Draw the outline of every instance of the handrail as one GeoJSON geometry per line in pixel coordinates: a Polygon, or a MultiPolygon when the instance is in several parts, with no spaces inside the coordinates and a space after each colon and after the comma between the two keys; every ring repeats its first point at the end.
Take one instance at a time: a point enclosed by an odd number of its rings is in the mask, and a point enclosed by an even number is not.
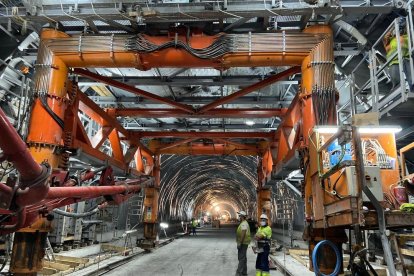
{"type": "MultiPolygon", "coordinates": [[[[388,58],[386,62],[377,67],[375,71],[377,71],[373,75],[375,78],[382,74],[392,60],[397,56],[401,62],[401,59],[399,51],[396,51],[392,56],[388,58]]],[[[375,42],[371,48],[375,48],[382,41],[384,37],[389,31],[398,27],[399,25],[398,18],[396,18],[386,29],[375,42]]],[[[366,60],[366,58],[370,55],[370,51],[367,51],[361,60],[344,81],[344,83],[339,87],[342,88],[345,84],[345,83],[349,81],[353,73],[355,73],[366,60]]],[[[372,83],[372,75],[354,94],[354,97],[358,96],[368,85],[372,83]]],[[[349,107],[351,103],[350,99],[340,107],[336,110],[339,118],[339,114],[349,107]]],[[[408,33],[413,30],[410,29],[410,25],[408,25],[408,33]]],[[[396,35],[400,36],[399,32],[396,32],[396,35]]],[[[371,102],[371,107],[372,109],[373,102],[371,102]]],[[[368,70],[374,70],[372,67],[368,70]]],[[[373,58],[377,58],[374,54],[373,58]]],[[[371,101],[375,100],[373,97],[371,101]]],[[[412,43],[410,41],[409,45],[412,43]]],[[[414,77],[413,71],[412,74],[414,77]]],[[[406,19],[409,20],[409,18],[406,19]]]]}

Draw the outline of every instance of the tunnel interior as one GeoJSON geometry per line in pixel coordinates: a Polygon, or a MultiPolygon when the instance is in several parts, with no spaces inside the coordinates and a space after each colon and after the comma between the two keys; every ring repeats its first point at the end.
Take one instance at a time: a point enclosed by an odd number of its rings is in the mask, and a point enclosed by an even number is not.
{"type": "Polygon", "coordinates": [[[230,218],[236,218],[236,212],[240,210],[245,210],[252,218],[255,214],[256,208],[257,167],[258,161],[257,157],[249,156],[191,156],[163,155],[161,158],[161,184],[159,204],[159,211],[161,220],[166,220],[170,221],[191,219],[194,215],[201,215],[201,212],[214,215],[227,216],[230,218]]]}

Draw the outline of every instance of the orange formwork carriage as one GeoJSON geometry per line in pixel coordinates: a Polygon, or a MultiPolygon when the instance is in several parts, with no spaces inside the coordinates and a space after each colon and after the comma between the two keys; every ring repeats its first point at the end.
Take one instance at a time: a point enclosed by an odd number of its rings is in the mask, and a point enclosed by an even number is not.
{"type": "MultiPolygon", "coordinates": [[[[199,144],[192,144],[193,139],[201,137],[211,139],[217,144],[223,145],[220,153],[243,152],[261,156],[258,170],[258,215],[264,212],[270,215],[270,191],[263,186],[271,174],[283,167],[285,163],[295,156],[296,150],[305,153],[310,144],[310,133],[315,124],[332,124],[336,122],[333,47],[332,31],[329,26],[314,25],[306,29],[301,33],[272,33],[241,35],[228,35],[208,36],[200,34],[190,36],[189,41],[182,35],[153,37],[149,36],[70,36],[56,30],[47,29],[42,33],[35,79],[35,93],[43,97],[36,100],[31,116],[28,140],[31,153],[38,163],[48,160],[54,170],[59,167],[61,155],[56,149],[66,145],[73,148],[80,147],[84,153],[99,159],[108,159],[113,166],[125,171],[129,170],[137,175],[148,175],[154,178],[152,185],[147,189],[144,204],[145,237],[150,241],[145,246],[151,247],[157,230],[157,220],[159,189],[160,165],[159,154],[165,153],[186,154],[215,154],[215,150],[199,144]],[[135,94],[144,95],[173,106],[176,110],[169,110],[170,115],[188,113],[194,116],[206,116],[220,105],[298,72],[302,72],[301,90],[287,110],[268,110],[273,116],[282,116],[282,121],[277,131],[268,133],[226,133],[138,132],[127,132],[117,121],[115,116],[125,116],[140,112],[135,110],[102,110],[76,88],[76,100],[66,92],[72,90],[68,86],[68,68],[93,67],[115,68],[120,67],[130,67],[145,70],[158,67],[191,68],[214,68],[224,70],[231,67],[257,67],[259,66],[293,66],[292,68],[259,83],[203,107],[198,112],[191,107],[173,102],[166,103],[164,99],[157,99],[141,90],[112,82],[105,77],[94,75],[82,69],[75,69],[74,72],[116,86],[120,86],[135,94]],[[76,116],[79,110],[101,125],[99,135],[90,141],[76,116]],[[225,44],[230,40],[236,47],[219,55],[206,56],[201,50],[217,44],[225,44]],[[149,149],[139,142],[142,137],[174,137],[184,139],[171,144],[151,143],[149,149]],[[325,106],[328,110],[329,117],[322,117],[315,105],[318,93],[329,93],[329,101],[325,106]],[[227,139],[236,137],[243,138],[262,138],[268,141],[258,146],[238,144],[227,139]],[[47,104],[55,115],[72,123],[73,128],[64,130],[45,107],[45,98],[47,104]],[[99,147],[105,139],[109,139],[115,154],[109,157],[99,151],[99,147]],[[127,142],[129,146],[128,152],[123,154],[120,147],[120,140],[127,142]],[[151,48],[143,51],[139,44],[144,39],[151,48]],[[136,169],[129,168],[129,162],[135,158],[136,162],[136,169]],[[184,40],[188,42],[185,49],[181,46],[184,40]],[[160,47],[168,44],[172,47],[160,47]],[[68,142],[67,134],[71,135],[68,142]]],[[[308,202],[315,190],[315,185],[320,180],[307,173],[305,180],[305,200],[307,211],[314,207],[308,202]]],[[[223,111],[223,116],[238,116],[237,111],[223,111]]],[[[313,167],[314,159],[304,154],[305,161],[313,167]]],[[[321,205],[319,211],[323,211],[325,206],[321,205]]]]}

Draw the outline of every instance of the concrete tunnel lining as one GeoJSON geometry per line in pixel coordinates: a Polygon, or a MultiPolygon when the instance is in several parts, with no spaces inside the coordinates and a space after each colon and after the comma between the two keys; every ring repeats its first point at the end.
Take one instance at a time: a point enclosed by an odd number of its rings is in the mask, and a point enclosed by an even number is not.
{"type": "Polygon", "coordinates": [[[159,204],[159,210],[162,220],[177,220],[190,219],[194,212],[200,205],[214,206],[218,203],[223,206],[227,205],[227,210],[234,215],[234,211],[229,210],[250,210],[250,213],[254,212],[254,208],[256,200],[257,174],[257,166],[258,162],[257,157],[243,156],[187,156],[163,155],[161,158],[161,186],[159,204]]]}

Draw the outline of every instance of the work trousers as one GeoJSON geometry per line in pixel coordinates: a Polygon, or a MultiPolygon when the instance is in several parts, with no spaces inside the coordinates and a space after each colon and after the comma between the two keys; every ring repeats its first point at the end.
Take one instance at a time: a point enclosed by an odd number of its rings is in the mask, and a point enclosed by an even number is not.
{"type": "Polygon", "coordinates": [[[263,248],[263,252],[257,254],[256,265],[256,276],[266,276],[270,275],[269,262],[268,258],[270,250],[270,246],[269,244],[265,244],[263,248]]]}
{"type": "Polygon", "coordinates": [[[247,244],[243,244],[238,247],[238,261],[239,261],[237,270],[236,275],[237,276],[243,276],[247,275],[247,250],[248,246],[247,244]]]}
{"type": "MultiPolygon", "coordinates": [[[[394,64],[389,67],[389,71],[393,87],[392,90],[399,86],[400,84],[399,64],[394,64]]],[[[413,81],[411,78],[410,62],[409,59],[404,59],[403,64],[403,71],[410,88],[410,90],[413,90],[414,86],[413,81]]]]}

